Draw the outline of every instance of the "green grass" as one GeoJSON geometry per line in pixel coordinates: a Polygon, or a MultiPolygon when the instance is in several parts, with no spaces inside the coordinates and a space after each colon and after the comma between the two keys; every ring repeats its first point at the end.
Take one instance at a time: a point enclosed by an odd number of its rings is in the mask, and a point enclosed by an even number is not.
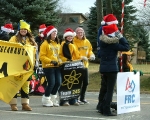
{"type": "MultiPolygon", "coordinates": [[[[101,79],[99,71],[98,73],[99,69],[99,64],[95,63],[90,63],[89,70],[89,80],[88,91],[96,91],[98,92],[100,88],[100,85],[101,79]]],[[[144,75],[140,77],[140,89],[141,93],[150,93],[150,65],[142,64],[143,65],[139,65],[135,64],[137,65],[133,65],[133,68],[136,70],[141,70],[144,74],[144,75]]]]}

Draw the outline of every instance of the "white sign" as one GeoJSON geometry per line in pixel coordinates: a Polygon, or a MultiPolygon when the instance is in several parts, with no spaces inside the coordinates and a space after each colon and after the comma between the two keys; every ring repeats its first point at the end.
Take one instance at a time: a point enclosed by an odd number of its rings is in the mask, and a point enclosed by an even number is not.
{"type": "Polygon", "coordinates": [[[140,75],[138,71],[135,75],[133,72],[119,72],[117,76],[117,114],[130,113],[128,112],[140,111],[140,81],[139,83],[140,79],[140,75]]]}

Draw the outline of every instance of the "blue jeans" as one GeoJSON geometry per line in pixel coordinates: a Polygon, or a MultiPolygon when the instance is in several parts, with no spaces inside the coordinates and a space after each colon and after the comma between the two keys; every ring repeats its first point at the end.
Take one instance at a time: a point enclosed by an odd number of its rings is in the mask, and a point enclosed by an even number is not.
{"type": "Polygon", "coordinates": [[[57,93],[59,88],[60,88],[62,81],[60,68],[58,67],[55,67],[51,68],[43,68],[45,74],[48,84],[45,91],[45,96],[48,97],[51,95],[49,94],[56,95],[56,93],[57,93]]]}

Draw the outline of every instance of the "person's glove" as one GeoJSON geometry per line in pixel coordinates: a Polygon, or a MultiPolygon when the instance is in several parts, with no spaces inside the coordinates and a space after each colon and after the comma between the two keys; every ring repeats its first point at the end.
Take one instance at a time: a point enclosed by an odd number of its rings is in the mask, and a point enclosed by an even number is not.
{"type": "Polygon", "coordinates": [[[54,65],[55,66],[59,65],[58,64],[58,62],[56,61],[51,61],[50,63],[54,65]]]}
{"type": "Polygon", "coordinates": [[[61,63],[62,63],[62,61],[59,57],[58,62],[61,63]]]}
{"type": "Polygon", "coordinates": [[[92,61],[95,60],[95,55],[93,53],[90,57],[91,62],[92,61]]]}
{"type": "Polygon", "coordinates": [[[135,75],[137,72],[137,70],[135,70],[131,71],[134,72],[135,75]]]}
{"type": "Polygon", "coordinates": [[[123,37],[124,36],[120,33],[119,29],[116,33],[115,31],[115,36],[119,39],[123,37]]]}
{"type": "Polygon", "coordinates": [[[143,76],[143,72],[142,71],[138,71],[140,72],[140,76],[143,76]]]}
{"type": "Polygon", "coordinates": [[[88,58],[86,56],[82,56],[81,59],[85,61],[88,61],[88,58]]]}

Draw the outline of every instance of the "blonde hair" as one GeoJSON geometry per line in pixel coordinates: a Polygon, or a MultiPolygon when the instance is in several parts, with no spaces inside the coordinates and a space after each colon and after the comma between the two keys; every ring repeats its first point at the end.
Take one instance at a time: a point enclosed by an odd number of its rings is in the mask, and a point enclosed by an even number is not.
{"type": "MultiPolygon", "coordinates": [[[[36,46],[37,46],[37,44],[34,39],[34,36],[29,32],[27,32],[26,36],[28,37],[31,45],[36,46]]],[[[17,37],[16,41],[19,43],[21,43],[22,39],[22,34],[21,36],[20,31],[18,31],[16,35],[16,39],[17,37]]]]}

